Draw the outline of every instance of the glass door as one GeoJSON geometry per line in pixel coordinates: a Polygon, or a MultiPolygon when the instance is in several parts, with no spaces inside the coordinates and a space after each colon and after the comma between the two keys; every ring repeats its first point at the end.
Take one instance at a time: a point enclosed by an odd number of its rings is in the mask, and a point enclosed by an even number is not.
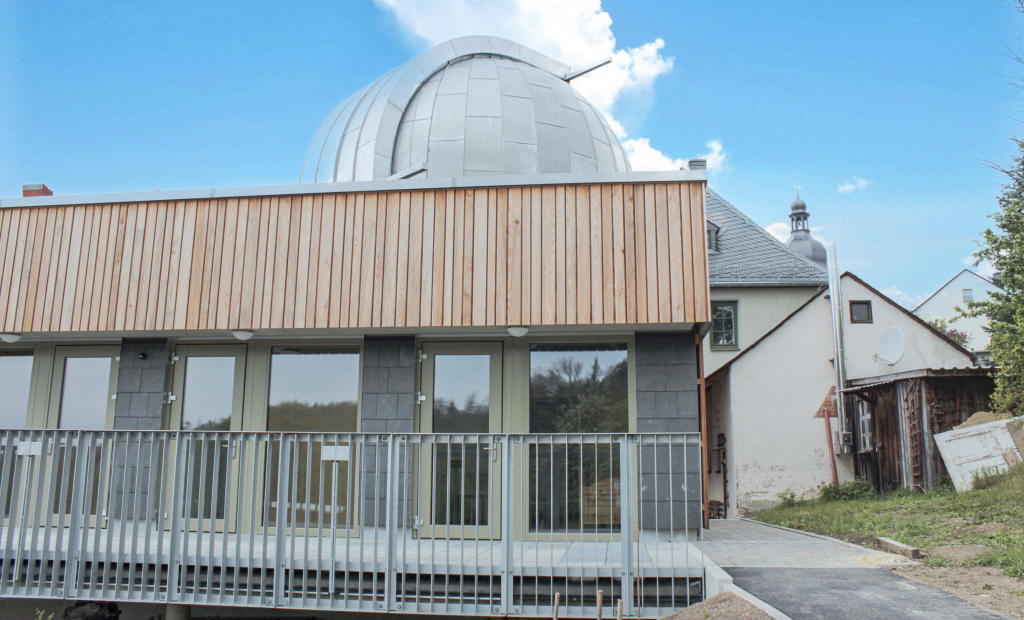
{"type": "MultiPolygon", "coordinates": [[[[185,455],[185,511],[193,529],[205,530],[209,527],[222,532],[227,522],[229,531],[234,531],[240,508],[237,496],[239,475],[236,451],[227,437],[226,432],[240,430],[244,387],[246,344],[232,345],[181,345],[176,348],[169,429],[196,432],[183,436],[185,455]]],[[[168,493],[173,492],[173,485],[168,485],[168,493]]]]}
{"type": "Polygon", "coordinates": [[[268,501],[265,524],[268,533],[277,533],[276,527],[285,526],[294,534],[327,536],[339,529],[358,536],[358,525],[354,516],[359,494],[354,466],[358,461],[358,445],[353,445],[352,434],[357,433],[358,417],[360,355],[358,346],[281,346],[272,348],[267,421],[267,431],[289,433],[283,436],[290,456],[283,505],[279,505],[282,441],[272,438],[269,448],[270,468],[260,467],[270,477],[262,484],[255,485],[265,491],[258,501],[268,501]]]}
{"type": "Polygon", "coordinates": [[[434,441],[420,446],[420,518],[424,519],[423,537],[470,539],[500,538],[499,525],[501,446],[491,434],[501,432],[501,407],[502,343],[423,343],[424,358],[421,377],[420,432],[439,435],[434,441]]]}
{"type": "MultiPolygon", "coordinates": [[[[69,431],[101,431],[113,429],[120,345],[105,346],[56,346],[46,427],[69,431]]],[[[114,443],[111,437],[93,436],[91,446],[82,438],[72,436],[53,446],[41,446],[53,467],[43,475],[51,477],[58,487],[65,486],[80,473],[75,470],[79,450],[87,450],[92,453],[92,466],[86,468],[87,513],[91,527],[104,526],[109,518],[119,518],[120,506],[108,501],[124,489],[111,487],[122,483],[124,471],[112,462],[114,443]]],[[[50,482],[45,486],[52,491],[50,499],[52,515],[70,514],[73,494],[66,487],[63,493],[50,482]]],[[[25,450],[29,454],[43,454],[36,450],[25,450]]]]}

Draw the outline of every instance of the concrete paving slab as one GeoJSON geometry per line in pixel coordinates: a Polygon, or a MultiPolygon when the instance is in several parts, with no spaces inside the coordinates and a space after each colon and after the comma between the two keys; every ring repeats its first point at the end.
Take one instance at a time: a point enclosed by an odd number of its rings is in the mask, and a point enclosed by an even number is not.
{"type": "Polygon", "coordinates": [[[731,520],[711,520],[709,529],[703,532],[702,552],[721,567],[764,567],[768,566],[814,568],[864,568],[902,564],[912,562],[904,557],[880,552],[842,541],[743,519],[731,520]]]}
{"type": "Polygon", "coordinates": [[[862,568],[837,568],[830,570],[799,568],[757,568],[725,567],[726,572],[733,577],[735,585],[745,590],[795,620],[891,620],[927,618],[931,620],[1007,620],[1005,616],[987,610],[943,591],[912,581],[886,570],[862,568]]]}

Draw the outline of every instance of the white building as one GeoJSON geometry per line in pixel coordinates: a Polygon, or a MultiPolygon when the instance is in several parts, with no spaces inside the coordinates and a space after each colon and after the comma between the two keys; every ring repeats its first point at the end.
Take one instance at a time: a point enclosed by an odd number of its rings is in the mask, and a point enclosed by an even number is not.
{"type": "Polygon", "coordinates": [[[723,502],[728,517],[777,505],[782,494],[813,495],[819,485],[833,480],[833,459],[837,478],[842,483],[862,475],[883,489],[901,486],[928,486],[939,474],[928,431],[926,441],[922,430],[954,422],[953,418],[939,420],[930,404],[936,401],[935,385],[952,377],[976,376],[972,354],[852,274],[846,273],[840,279],[846,370],[845,392],[858,395],[848,398],[847,428],[843,428],[836,406],[836,374],[831,305],[827,288],[818,292],[767,333],[708,376],[710,469],[708,498],[723,502]],[[896,326],[906,338],[903,355],[893,365],[876,358],[882,333],[896,326]],[[894,389],[902,395],[899,406],[890,406],[894,389]],[[906,381],[911,381],[914,398],[907,398],[906,381]],[[871,406],[857,406],[861,400],[871,406]]]}
{"type": "MultiPolygon", "coordinates": [[[[972,301],[986,301],[992,292],[1006,292],[992,281],[968,269],[964,269],[930,296],[914,310],[914,314],[927,321],[939,319],[949,322],[960,314],[957,308],[967,309],[967,304],[972,301]]],[[[950,324],[951,328],[967,333],[970,339],[966,346],[985,361],[988,357],[990,335],[985,331],[988,321],[982,317],[960,318],[950,324]]]]}
{"type": "Polygon", "coordinates": [[[788,243],[783,244],[713,190],[707,189],[706,194],[709,276],[713,325],[710,334],[704,341],[704,364],[706,373],[713,372],[760,338],[827,285],[824,246],[809,235],[807,206],[798,195],[791,205],[792,235],[788,243]]]}

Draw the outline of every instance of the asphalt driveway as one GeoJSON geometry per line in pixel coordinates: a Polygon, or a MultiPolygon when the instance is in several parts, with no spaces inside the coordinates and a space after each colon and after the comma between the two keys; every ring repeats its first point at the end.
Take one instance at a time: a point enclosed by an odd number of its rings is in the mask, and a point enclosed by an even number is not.
{"type": "Polygon", "coordinates": [[[779,568],[722,567],[733,577],[735,584],[795,620],[897,620],[901,619],[958,620],[1006,620],[1005,616],[992,612],[938,589],[915,582],[883,569],[859,568],[779,568]]]}

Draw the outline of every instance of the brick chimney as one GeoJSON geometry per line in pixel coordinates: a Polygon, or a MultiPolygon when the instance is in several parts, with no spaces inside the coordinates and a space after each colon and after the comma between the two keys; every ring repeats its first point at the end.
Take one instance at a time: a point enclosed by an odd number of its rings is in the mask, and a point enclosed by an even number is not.
{"type": "Polygon", "coordinates": [[[23,197],[52,196],[54,192],[44,184],[23,184],[23,197]]]}

